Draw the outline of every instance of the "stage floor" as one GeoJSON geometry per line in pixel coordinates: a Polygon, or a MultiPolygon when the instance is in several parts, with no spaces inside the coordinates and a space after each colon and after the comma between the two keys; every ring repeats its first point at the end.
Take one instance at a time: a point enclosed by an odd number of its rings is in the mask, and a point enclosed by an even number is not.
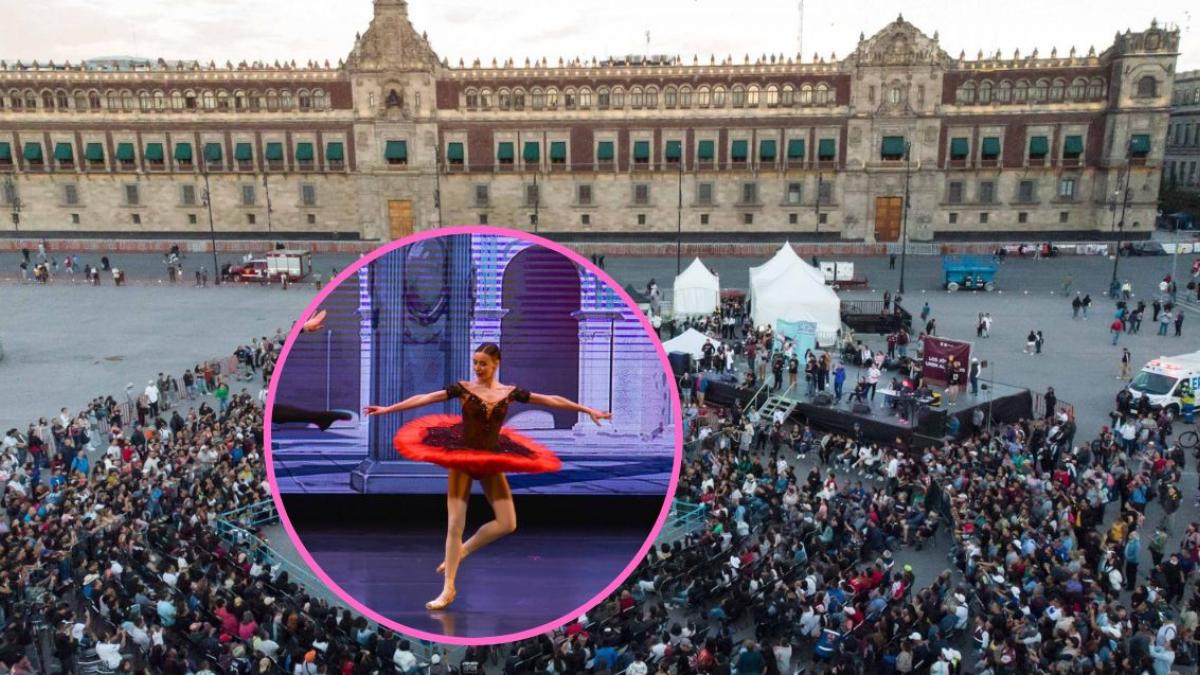
{"type": "Polygon", "coordinates": [[[458,598],[449,609],[437,612],[426,610],[423,604],[440,594],[443,578],[434,571],[443,558],[446,531],[438,529],[414,529],[390,530],[377,527],[351,529],[326,526],[298,530],[306,547],[323,570],[346,592],[380,614],[410,628],[448,636],[479,637],[509,634],[529,629],[581,611],[581,606],[605,589],[631,561],[645,540],[645,530],[577,531],[520,529],[465,560],[458,574],[458,598]]]}

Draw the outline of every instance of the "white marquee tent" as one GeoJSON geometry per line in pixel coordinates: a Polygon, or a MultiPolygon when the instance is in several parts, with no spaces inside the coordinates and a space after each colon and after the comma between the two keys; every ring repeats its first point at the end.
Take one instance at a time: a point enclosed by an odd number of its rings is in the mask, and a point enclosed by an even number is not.
{"type": "Polygon", "coordinates": [[[662,344],[666,353],[686,353],[697,359],[703,358],[702,346],[710,341],[716,348],[719,342],[692,328],[662,344]]]}
{"type": "Polygon", "coordinates": [[[720,289],[719,278],[710,271],[697,257],[682,273],[675,278],[672,305],[673,313],[678,316],[711,314],[718,309],[720,302],[720,289]]]}
{"type": "Polygon", "coordinates": [[[835,292],[825,285],[823,273],[800,258],[788,242],[774,256],[761,266],[750,268],[750,297],[753,323],[757,326],[775,326],[777,320],[798,321],[816,322],[818,339],[823,345],[832,342],[841,326],[840,315],[840,300],[835,292]]]}

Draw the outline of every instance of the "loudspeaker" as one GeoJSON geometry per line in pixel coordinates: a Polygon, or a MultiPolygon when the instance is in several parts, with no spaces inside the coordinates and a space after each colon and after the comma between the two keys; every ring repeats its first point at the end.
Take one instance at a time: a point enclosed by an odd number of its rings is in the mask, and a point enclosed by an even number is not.
{"type": "Polygon", "coordinates": [[[852,405],[852,410],[855,414],[866,415],[870,415],[872,410],[871,406],[868,404],[860,402],[857,402],[852,405]]]}
{"type": "Polygon", "coordinates": [[[825,392],[819,392],[813,397],[812,402],[814,405],[825,406],[833,405],[833,396],[825,392]]]}

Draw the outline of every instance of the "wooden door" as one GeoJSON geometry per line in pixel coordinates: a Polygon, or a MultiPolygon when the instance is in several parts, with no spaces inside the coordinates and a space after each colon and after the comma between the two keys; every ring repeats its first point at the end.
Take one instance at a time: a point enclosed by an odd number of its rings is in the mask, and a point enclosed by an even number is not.
{"type": "Polygon", "coordinates": [[[388,200],[388,214],[390,237],[394,240],[403,238],[413,233],[412,200],[388,200]]]}
{"type": "Polygon", "coordinates": [[[893,242],[898,240],[900,232],[902,213],[902,197],[877,197],[875,205],[875,239],[879,242],[893,242]]]}

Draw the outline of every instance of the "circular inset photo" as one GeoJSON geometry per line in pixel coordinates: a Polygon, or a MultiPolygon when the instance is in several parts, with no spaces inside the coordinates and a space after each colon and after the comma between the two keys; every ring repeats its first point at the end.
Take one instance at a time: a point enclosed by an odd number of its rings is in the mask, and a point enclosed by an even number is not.
{"type": "Polygon", "coordinates": [[[576,618],[616,588],[645,556],[667,517],[683,451],[680,406],[667,357],[646,318],[612,279],[578,255],[547,240],[516,231],[481,226],[438,230],[388,244],[345,270],[311,303],[287,340],[270,384],[266,417],[267,465],[275,501],[290,540],[321,582],[357,610],[395,630],[426,639],[461,644],[487,644],[528,638],[576,618]]]}

